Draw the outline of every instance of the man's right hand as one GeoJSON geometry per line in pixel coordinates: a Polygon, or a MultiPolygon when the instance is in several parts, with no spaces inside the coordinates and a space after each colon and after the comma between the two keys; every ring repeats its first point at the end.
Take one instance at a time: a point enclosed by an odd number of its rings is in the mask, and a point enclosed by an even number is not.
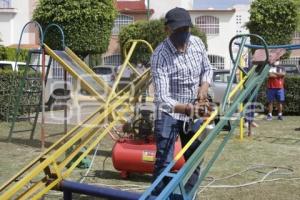
{"type": "Polygon", "coordinates": [[[174,112],[177,113],[185,114],[190,117],[193,118],[199,118],[205,116],[209,116],[211,111],[211,108],[208,100],[203,100],[198,102],[198,101],[194,104],[177,104],[175,107],[174,112]]]}

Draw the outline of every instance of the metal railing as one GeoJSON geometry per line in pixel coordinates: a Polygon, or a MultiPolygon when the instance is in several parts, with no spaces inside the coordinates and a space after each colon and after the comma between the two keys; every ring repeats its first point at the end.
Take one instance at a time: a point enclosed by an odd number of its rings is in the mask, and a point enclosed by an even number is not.
{"type": "MultiPolygon", "coordinates": [[[[58,63],[59,62],[53,61],[52,66],[52,78],[56,80],[64,80],[64,71],[63,67],[58,63]]],[[[69,74],[67,74],[67,81],[72,81],[72,76],[69,74]]]]}
{"type": "Polygon", "coordinates": [[[12,2],[11,0],[0,0],[0,9],[3,8],[3,9],[6,8],[11,8],[12,2]]]}

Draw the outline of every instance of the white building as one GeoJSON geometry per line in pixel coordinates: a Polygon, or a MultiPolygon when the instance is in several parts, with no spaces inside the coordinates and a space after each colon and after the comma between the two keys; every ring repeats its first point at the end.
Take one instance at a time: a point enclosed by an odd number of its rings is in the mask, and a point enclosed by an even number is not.
{"type": "Polygon", "coordinates": [[[246,33],[248,32],[245,27],[245,23],[249,20],[249,13],[248,11],[250,7],[249,5],[235,5],[234,7],[226,9],[216,9],[212,8],[202,9],[194,9],[194,0],[166,0],[162,1],[158,0],[150,0],[150,8],[154,10],[154,14],[152,15],[151,19],[158,19],[164,17],[167,11],[175,7],[180,7],[184,8],[188,10],[191,16],[193,24],[202,31],[206,33],[208,46],[208,52],[211,63],[213,64],[215,68],[224,69],[232,67],[228,48],[230,39],[237,34],[246,33]]]}
{"type": "MultiPolygon", "coordinates": [[[[159,19],[165,17],[166,12],[171,9],[177,7],[185,8],[185,9],[189,10],[193,8],[193,0],[149,0],[150,3],[150,8],[154,10],[154,14],[151,17],[151,19],[159,19]]],[[[145,0],[147,6],[148,0],[145,0]]]]}
{"type": "MultiPolygon", "coordinates": [[[[232,37],[238,34],[249,33],[245,26],[246,23],[249,19],[249,5],[237,5],[232,8],[224,9],[216,9],[212,8],[197,10],[189,10],[192,20],[193,24],[202,31],[206,33],[208,46],[208,52],[210,60],[212,64],[215,68],[222,69],[228,69],[232,67],[232,64],[229,53],[229,43],[232,37]]],[[[236,53],[237,48],[233,48],[233,52],[236,53]]]]}
{"type": "MultiPolygon", "coordinates": [[[[36,0],[0,0],[0,36],[3,45],[8,46],[19,44],[18,43],[21,31],[23,27],[27,22],[31,20],[32,16],[33,9],[35,5],[36,0]]],[[[22,39],[22,44],[36,44],[35,31],[33,27],[28,27],[30,28],[26,29],[22,39]]]]}
{"type": "Polygon", "coordinates": [[[230,40],[236,33],[235,28],[231,28],[235,26],[235,21],[234,17],[235,11],[236,10],[232,9],[227,10],[189,10],[192,20],[193,24],[202,31],[206,33],[207,38],[208,50],[209,57],[212,65],[216,68],[221,69],[225,68],[229,68],[230,64],[228,45],[230,40]]]}

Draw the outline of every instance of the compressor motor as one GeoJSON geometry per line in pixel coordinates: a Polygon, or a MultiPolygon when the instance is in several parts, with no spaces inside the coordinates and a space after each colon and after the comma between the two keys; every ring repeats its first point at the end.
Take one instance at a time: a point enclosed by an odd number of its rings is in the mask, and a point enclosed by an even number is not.
{"type": "Polygon", "coordinates": [[[129,137],[135,140],[145,140],[145,142],[149,141],[149,140],[153,139],[154,131],[154,109],[155,109],[152,103],[140,103],[142,104],[137,104],[137,108],[135,111],[135,116],[132,121],[124,124],[123,128],[123,132],[131,136],[129,137]]]}

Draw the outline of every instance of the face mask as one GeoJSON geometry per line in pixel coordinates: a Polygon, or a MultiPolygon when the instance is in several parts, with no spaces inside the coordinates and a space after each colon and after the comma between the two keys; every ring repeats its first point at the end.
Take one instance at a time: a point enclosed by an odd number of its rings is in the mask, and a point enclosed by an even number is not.
{"type": "Polygon", "coordinates": [[[185,31],[183,32],[174,32],[170,35],[170,39],[173,44],[176,48],[181,47],[183,47],[188,41],[191,34],[189,33],[191,32],[185,31]]]}

